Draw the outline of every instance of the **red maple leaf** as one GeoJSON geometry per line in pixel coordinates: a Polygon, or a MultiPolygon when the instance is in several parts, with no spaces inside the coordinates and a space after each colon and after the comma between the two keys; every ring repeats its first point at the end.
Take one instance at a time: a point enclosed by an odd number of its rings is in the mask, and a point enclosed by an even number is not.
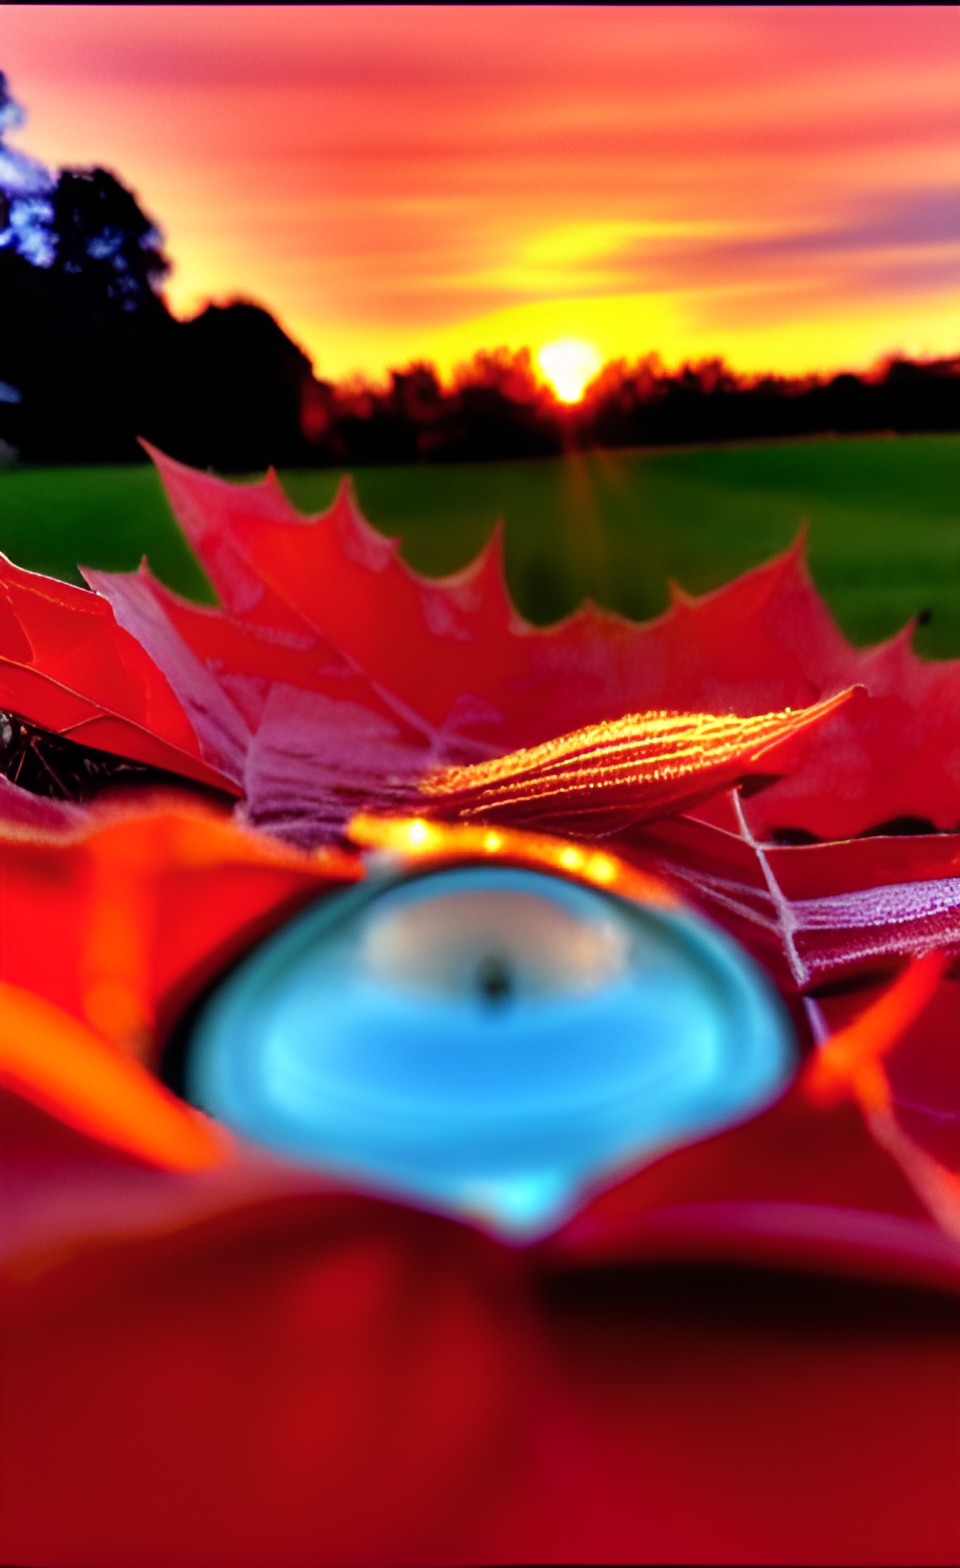
{"type": "Polygon", "coordinates": [[[286,823],[284,796],[304,802],[324,786],[389,802],[390,779],[417,777],[428,767],[491,758],[630,713],[658,712],[752,715],[802,709],[859,684],[867,692],[810,738],[797,765],[750,810],[757,830],[784,824],[830,838],[847,837],[902,815],[922,817],[941,830],[960,824],[960,687],[954,666],[923,661],[911,652],[907,633],[874,650],[856,651],[841,636],[808,579],[797,548],[725,588],[695,600],[678,593],[665,616],[642,626],[589,606],[553,628],[537,629],[521,621],[505,591],[498,534],[470,567],[440,582],[421,578],[400,559],[396,545],[365,523],[346,481],[329,511],[309,521],[291,507],[272,474],[260,485],[237,487],[155,455],[176,516],[220,596],[222,611],[198,610],[165,591],[144,568],[134,579],[89,572],[88,578],[164,671],[190,715],[207,758],[244,784],[252,819],[286,823]]]}

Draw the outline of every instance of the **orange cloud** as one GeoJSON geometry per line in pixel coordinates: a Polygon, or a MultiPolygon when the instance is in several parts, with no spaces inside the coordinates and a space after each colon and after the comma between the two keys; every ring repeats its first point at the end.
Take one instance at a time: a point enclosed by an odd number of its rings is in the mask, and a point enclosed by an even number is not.
{"type": "Polygon", "coordinates": [[[113,166],[164,228],[175,266],[168,297],[180,312],[238,293],[262,299],[314,356],[319,373],[375,372],[414,356],[433,356],[445,369],[480,346],[585,337],[606,356],[659,349],[665,359],[719,352],[741,367],[799,370],[873,358],[894,346],[913,353],[956,351],[955,206],[950,207],[960,129],[960,27],[950,7],[12,7],[5,9],[5,62],[13,90],[30,112],[20,144],[49,162],[113,166]]]}

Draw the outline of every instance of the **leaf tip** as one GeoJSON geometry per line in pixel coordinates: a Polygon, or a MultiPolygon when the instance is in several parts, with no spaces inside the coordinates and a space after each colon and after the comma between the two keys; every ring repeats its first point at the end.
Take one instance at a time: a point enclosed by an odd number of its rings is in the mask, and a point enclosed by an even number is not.
{"type": "Polygon", "coordinates": [[[359,509],[359,503],[354,480],[352,475],[348,473],[342,473],[338,481],[333,503],[334,507],[345,505],[352,506],[359,509]]]}
{"type": "Polygon", "coordinates": [[[172,456],[164,452],[146,438],[138,436],[137,441],[140,446],[146,453],[151,461],[161,472],[167,467],[181,468],[186,466],[177,462],[172,456]]]}

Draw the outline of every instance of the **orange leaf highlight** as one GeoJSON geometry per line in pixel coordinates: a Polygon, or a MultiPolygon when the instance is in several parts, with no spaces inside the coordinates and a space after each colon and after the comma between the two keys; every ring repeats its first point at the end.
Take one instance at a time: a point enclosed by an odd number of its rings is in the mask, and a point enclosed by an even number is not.
{"type": "Polygon", "coordinates": [[[828,1104],[848,1094],[858,1101],[876,1143],[891,1156],[942,1229],[960,1243],[960,1178],[912,1140],[897,1120],[890,1082],[882,1060],[932,999],[947,963],[947,956],[936,951],[914,961],[873,1005],[851,1024],[827,1040],[808,1065],[803,1087],[815,1104],[828,1104]]]}
{"type": "Polygon", "coordinates": [[[891,1102],[890,1086],[883,1065],[883,1058],[932,997],[946,964],[946,956],[936,951],[912,962],[884,994],[852,1023],[829,1038],[808,1063],[805,1084],[808,1094],[818,1103],[830,1103],[852,1092],[867,1111],[889,1111],[891,1102]]]}
{"type": "Polygon", "coordinates": [[[42,997],[0,981],[0,1082],[80,1132],[167,1170],[194,1171],[222,1165],[229,1157],[229,1139],[163,1088],[143,1067],[106,1044],[77,1020],[42,997]]]}
{"type": "Polygon", "coordinates": [[[330,849],[309,857],[242,828],[211,811],[179,808],[93,815],[88,830],[69,838],[0,830],[8,918],[0,920],[0,976],[12,985],[46,998],[119,1053],[149,1061],[156,1056],[158,1031],[245,945],[257,939],[286,909],[363,874],[359,857],[330,849]]]}
{"type": "Polygon", "coordinates": [[[406,817],[380,817],[361,814],[351,820],[346,835],[361,848],[378,850],[397,857],[403,863],[491,860],[533,867],[555,874],[563,874],[591,885],[636,900],[670,906],[678,902],[666,884],[612,854],[545,835],[468,823],[451,824],[406,817]]]}
{"type": "Polygon", "coordinates": [[[754,764],[774,747],[824,719],[853,695],[854,687],[807,708],[743,717],[702,713],[647,712],[592,725],[542,744],[480,763],[442,769],[427,778],[419,788],[439,809],[467,817],[506,816],[532,821],[628,812],[632,821],[673,812],[755,770],[754,764]]]}

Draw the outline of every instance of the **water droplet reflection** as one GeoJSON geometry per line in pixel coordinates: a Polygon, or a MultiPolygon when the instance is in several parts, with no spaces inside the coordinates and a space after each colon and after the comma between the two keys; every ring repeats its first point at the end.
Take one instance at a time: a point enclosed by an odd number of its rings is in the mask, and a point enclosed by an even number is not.
{"type": "Polygon", "coordinates": [[[432,1208],[464,1215],[523,1240],[553,1229],[588,1189],[635,1163],[753,1115],[784,1090],[794,1071],[794,1046],[781,1003],[737,945],[691,912],[634,902],[533,869],[463,864],[402,879],[365,883],[302,912],[253,952],[212,996],[195,1023],[185,1069],[188,1096],[241,1133],[298,1160],[342,1172],[358,1183],[432,1208]]]}

